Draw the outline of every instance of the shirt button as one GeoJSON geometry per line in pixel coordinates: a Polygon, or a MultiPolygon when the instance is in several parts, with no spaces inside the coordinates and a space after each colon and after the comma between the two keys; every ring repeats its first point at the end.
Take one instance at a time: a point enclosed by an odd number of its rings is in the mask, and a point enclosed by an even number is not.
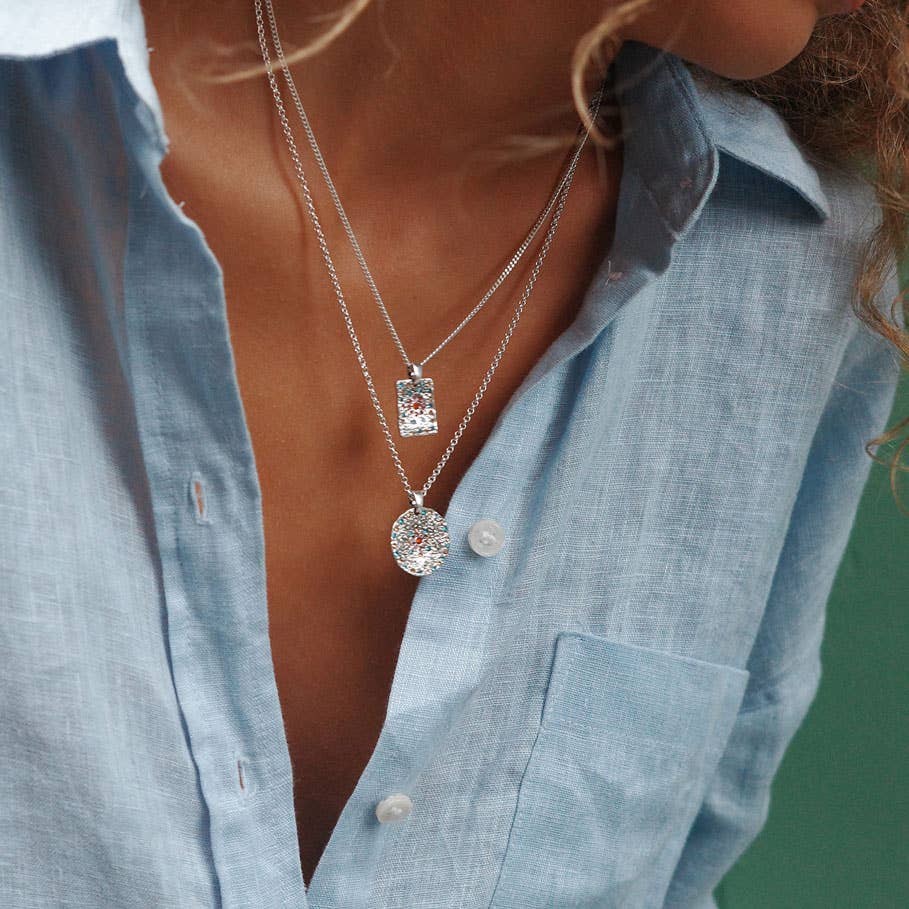
{"type": "Polygon", "coordinates": [[[401,793],[397,793],[387,797],[378,803],[375,810],[376,817],[382,823],[392,822],[402,820],[408,817],[412,810],[412,801],[408,795],[401,793]]]}
{"type": "Polygon", "coordinates": [[[468,542],[473,551],[479,555],[486,557],[494,556],[501,550],[504,543],[504,530],[496,521],[489,519],[481,519],[474,523],[468,531],[468,542]]]}

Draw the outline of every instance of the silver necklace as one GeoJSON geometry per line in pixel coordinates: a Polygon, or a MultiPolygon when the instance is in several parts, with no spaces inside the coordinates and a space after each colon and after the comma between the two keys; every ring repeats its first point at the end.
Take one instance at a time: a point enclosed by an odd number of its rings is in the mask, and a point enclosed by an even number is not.
{"type": "MultiPolygon", "coordinates": [[[[394,520],[391,527],[390,542],[393,558],[404,571],[417,576],[428,575],[443,564],[449,552],[450,537],[445,519],[436,511],[423,505],[424,498],[456,447],[490,382],[532,291],[555,234],[572,182],[579,157],[590,133],[584,129],[557,198],[551,223],[545,235],[517,307],[490,365],[473,399],[441,458],[420,490],[413,490],[403,467],[366,363],[320,223],[288,119],[268,50],[261,0],[254,0],[258,37],[273,98],[311,222],[361,370],[397,473],[403,485],[411,506],[394,520]]],[[[595,95],[591,105],[591,114],[595,121],[603,93],[602,86],[595,95]]],[[[265,0],[270,10],[272,0],[265,0]]]]}
{"type": "Polygon", "coordinates": [[[272,0],[265,0],[266,13],[273,46],[290,94],[325,184],[366,281],[379,308],[384,322],[407,369],[407,378],[396,380],[396,393],[399,435],[404,438],[433,434],[438,431],[438,407],[434,379],[423,374],[423,366],[452,340],[484,306],[516,267],[533,241],[539,229],[549,216],[567,179],[571,161],[567,163],[562,177],[549,198],[545,207],[512,257],[484,295],[467,315],[428,356],[419,361],[411,360],[395,327],[369,268],[330,174],[301,100],[293,76],[285,58],[277,26],[272,0]]]}

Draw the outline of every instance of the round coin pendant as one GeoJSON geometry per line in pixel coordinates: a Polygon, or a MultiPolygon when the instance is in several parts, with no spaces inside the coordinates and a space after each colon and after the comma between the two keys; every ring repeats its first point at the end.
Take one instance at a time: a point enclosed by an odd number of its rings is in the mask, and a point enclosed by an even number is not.
{"type": "Polygon", "coordinates": [[[427,575],[441,566],[449,553],[450,537],[446,523],[443,517],[433,509],[421,506],[417,509],[410,507],[397,518],[392,525],[390,542],[393,555],[397,563],[404,571],[417,576],[427,575]]]}

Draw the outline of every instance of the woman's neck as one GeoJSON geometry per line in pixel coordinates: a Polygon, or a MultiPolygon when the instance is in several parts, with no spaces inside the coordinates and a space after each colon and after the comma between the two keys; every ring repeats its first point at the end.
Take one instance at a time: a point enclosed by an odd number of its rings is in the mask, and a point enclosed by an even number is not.
{"type": "MultiPolygon", "coordinates": [[[[574,44],[602,15],[602,2],[564,3],[425,0],[420,5],[372,0],[341,36],[317,54],[292,65],[301,97],[332,171],[359,185],[367,175],[388,189],[404,182],[433,191],[447,175],[464,172],[465,161],[477,160],[476,179],[490,167],[484,152],[501,145],[511,134],[551,135],[569,133],[578,123],[569,86],[574,44]]],[[[258,46],[252,0],[182,4],[157,0],[143,2],[150,40],[170,59],[155,64],[181,66],[190,89],[209,113],[233,119],[272,104],[261,79],[204,85],[192,73],[216,61],[220,72],[256,65],[258,46]],[[243,46],[242,54],[216,56],[215,47],[243,46]]],[[[325,33],[340,0],[273,0],[285,54],[325,33]]],[[[549,163],[562,155],[548,155],[549,163]]]]}

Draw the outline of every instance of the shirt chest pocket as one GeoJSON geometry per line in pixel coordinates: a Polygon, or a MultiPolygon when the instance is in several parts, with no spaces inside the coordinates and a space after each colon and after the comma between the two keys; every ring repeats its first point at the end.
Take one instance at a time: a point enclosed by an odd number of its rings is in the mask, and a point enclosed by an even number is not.
{"type": "Polygon", "coordinates": [[[520,788],[514,821],[490,909],[586,907],[600,909],[660,906],[688,830],[697,813],[710,776],[718,762],[741,703],[749,673],[743,669],[622,643],[594,634],[566,631],[557,635],[554,659],[538,734],[520,788]]]}

